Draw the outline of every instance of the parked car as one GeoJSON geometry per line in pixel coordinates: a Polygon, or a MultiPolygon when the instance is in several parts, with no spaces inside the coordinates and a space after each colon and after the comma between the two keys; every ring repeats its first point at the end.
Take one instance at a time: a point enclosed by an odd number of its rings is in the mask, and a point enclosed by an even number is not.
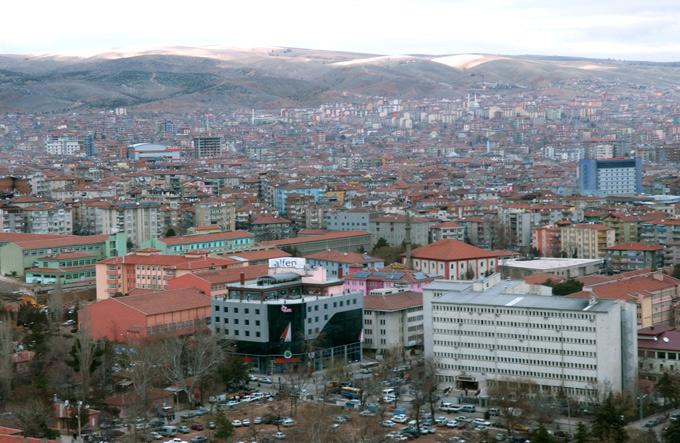
{"type": "Polygon", "coordinates": [[[204,443],[208,441],[208,439],[206,436],[202,435],[195,435],[190,439],[190,443],[204,443]]]}
{"type": "Polygon", "coordinates": [[[256,416],[253,420],[253,424],[258,425],[263,423],[263,421],[262,417],[256,416]]]}
{"type": "Polygon", "coordinates": [[[177,430],[182,433],[186,434],[191,432],[191,429],[186,425],[182,425],[178,426],[177,430]]]}
{"type": "Polygon", "coordinates": [[[233,427],[240,427],[242,426],[242,422],[240,420],[234,419],[231,423],[233,427]]]}
{"type": "Polygon", "coordinates": [[[273,434],[274,439],[278,440],[282,440],[286,439],[286,434],[280,431],[273,434]]]}
{"type": "Polygon", "coordinates": [[[204,426],[202,424],[198,423],[194,423],[191,425],[191,429],[196,431],[200,431],[204,430],[204,426]]]}
{"type": "Polygon", "coordinates": [[[245,426],[249,426],[251,422],[250,421],[248,418],[244,418],[242,421],[242,425],[245,426]]]}
{"type": "Polygon", "coordinates": [[[281,421],[281,425],[288,427],[293,426],[297,423],[291,418],[286,418],[281,421]]]}
{"type": "Polygon", "coordinates": [[[212,430],[216,429],[216,423],[213,421],[208,421],[207,425],[208,429],[210,429],[212,430]]]}
{"type": "Polygon", "coordinates": [[[393,421],[388,419],[387,420],[383,420],[381,423],[381,426],[388,427],[395,427],[396,425],[397,424],[393,421]]]}

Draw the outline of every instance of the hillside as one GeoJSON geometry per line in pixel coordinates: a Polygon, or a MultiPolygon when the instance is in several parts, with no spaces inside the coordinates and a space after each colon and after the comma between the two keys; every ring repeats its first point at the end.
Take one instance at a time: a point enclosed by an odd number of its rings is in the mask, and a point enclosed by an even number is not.
{"type": "Polygon", "coordinates": [[[49,112],[90,107],[138,106],[200,108],[270,107],[314,105],[341,97],[357,98],[380,95],[408,98],[417,97],[452,97],[484,85],[502,84],[506,88],[562,88],[568,92],[578,80],[615,82],[624,87],[641,85],[662,88],[677,84],[680,79],[680,67],[673,64],[580,59],[576,58],[471,54],[437,55],[381,55],[289,48],[269,48],[243,49],[174,47],[135,53],[113,52],[87,57],[69,57],[53,55],[0,55],[0,112],[49,112]]]}

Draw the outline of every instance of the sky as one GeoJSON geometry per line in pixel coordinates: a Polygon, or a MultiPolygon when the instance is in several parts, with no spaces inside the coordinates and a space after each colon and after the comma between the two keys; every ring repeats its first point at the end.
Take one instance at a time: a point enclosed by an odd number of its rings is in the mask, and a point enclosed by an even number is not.
{"type": "Polygon", "coordinates": [[[680,0],[348,0],[213,0],[120,0],[104,2],[89,0],[24,0],[3,2],[0,30],[0,53],[90,55],[111,50],[140,50],[171,46],[266,47],[284,46],[360,52],[374,54],[440,54],[473,53],[556,55],[660,61],[680,61],[680,0]]]}

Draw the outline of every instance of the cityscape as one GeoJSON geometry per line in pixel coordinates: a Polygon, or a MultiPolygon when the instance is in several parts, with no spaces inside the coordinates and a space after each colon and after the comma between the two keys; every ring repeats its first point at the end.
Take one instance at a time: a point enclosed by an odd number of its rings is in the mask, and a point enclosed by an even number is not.
{"type": "MultiPolygon", "coordinates": [[[[0,443],[680,443],[680,59],[664,27],[654,34],[662,48],[613,33],[611,48],[593,34],[593,50],[566,40],[563,46],[524,46],[519,35],[545,31],[546,45],[563,34],[551,34],[528,18],[538,13],[529,6],[502,6],[499,13],[526,14],[525,30],[498,39],[496,54],[477,37],[398,38],[398,29],[370,41],[376,31],[342,24],[345,34],[359,33],[337,48],[305,49],[293,28],[300,20],[282,12],[281,23],[266,31],[249,16],[253,42],[260,46],[237,48],[177,36],[151,25],[145,50],[122,48],[124,35],[83,26],[78,36],[110,49],[75,55],[67,34],[35,50],[34,38],[0,30],[0,443]],[[259,38],[272,35],[290,46],[259,45],[259,38]]],[[[667,14],[671,22],[680,10],[603,3],[600,19],[667,14]]],[[[336,42],[304,28],[307,48],[336,42]]],[[[576,29],[588,21],[564,6],[565,19],[576,29]]],[[[420,6],[430,14],[456,7],[427,0],[420,6]]],[[[347,12],[328,18],[330,35],[347,12]]]]}

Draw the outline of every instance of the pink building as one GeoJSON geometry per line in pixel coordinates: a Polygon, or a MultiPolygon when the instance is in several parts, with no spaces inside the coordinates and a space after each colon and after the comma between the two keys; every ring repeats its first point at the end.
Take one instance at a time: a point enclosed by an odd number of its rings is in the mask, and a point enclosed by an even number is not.
{"type": "Polygon", "coordinates": [[[434,280],[435,276],[431,276],[421,272],[416,272],[406,269],[402,269],[398,267],[387,267],[382,269],[350,270],[350,274],[345,278],[344,289],[350,292],[360,292],[365,296],[375,289],[390,288],[398,288],[415,292],[422,293],[422,288],[434,280]]]}

